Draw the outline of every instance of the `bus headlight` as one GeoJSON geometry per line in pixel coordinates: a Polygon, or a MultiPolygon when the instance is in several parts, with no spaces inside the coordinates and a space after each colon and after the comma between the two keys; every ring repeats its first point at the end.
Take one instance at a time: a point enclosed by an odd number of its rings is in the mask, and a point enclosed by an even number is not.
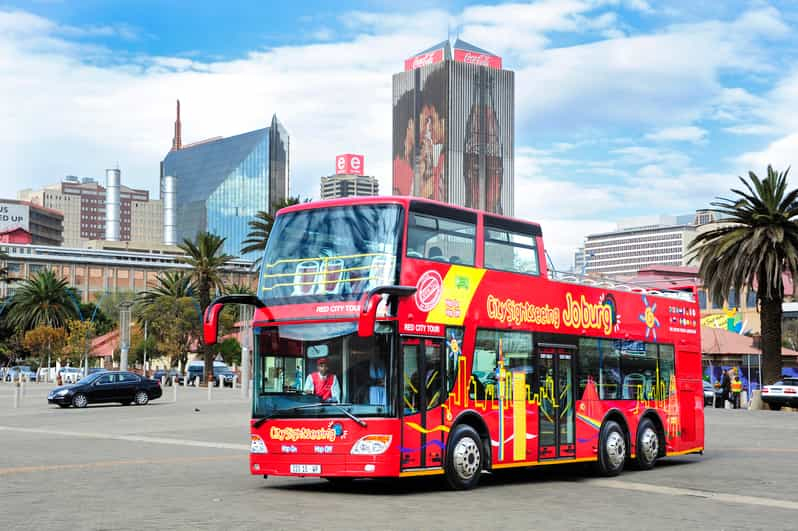
{"type": "Polygon", "coordinates": [[[259,435],[254,435],[254,433],[251,437],[251,444],[250,453],[257,454],[264,454],[268,453],[267,449],[263,440],[259,435]]]}
{"type": "Polygon", "coordinates": [[[384,453],[389,447],[392,440],[392,435],[367,435],[358,440],[353,446],[351,450],[351,454],[356,455],[376,455],[384,453]]]}

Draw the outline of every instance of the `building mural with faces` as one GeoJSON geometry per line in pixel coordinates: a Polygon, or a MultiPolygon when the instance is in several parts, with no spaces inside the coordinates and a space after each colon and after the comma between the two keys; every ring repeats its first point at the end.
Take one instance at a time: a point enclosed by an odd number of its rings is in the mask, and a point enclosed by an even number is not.
{"type": "Polygon", "coordinates": [[[408,70],[393,76],[393,193],[399,195],[414,195],[506,215],[513,215],[514,91],[514,72],[501,69],[501,59],[484,51],[458,40],[452,48],[447,41],[405,62],[408,70]]]}

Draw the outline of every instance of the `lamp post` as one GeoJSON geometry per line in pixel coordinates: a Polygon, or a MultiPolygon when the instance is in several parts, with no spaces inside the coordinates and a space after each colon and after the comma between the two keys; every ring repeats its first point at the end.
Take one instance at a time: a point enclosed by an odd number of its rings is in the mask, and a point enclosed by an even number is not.
{"type": "Polygon", "coordinates": [[[119,321],[120,333],[120,371],[126,371],[128,367],[128,355],[130,344],[131,310],[133,303],[130,301],[124,301],[119,304],[120,317],[119,321]]]}

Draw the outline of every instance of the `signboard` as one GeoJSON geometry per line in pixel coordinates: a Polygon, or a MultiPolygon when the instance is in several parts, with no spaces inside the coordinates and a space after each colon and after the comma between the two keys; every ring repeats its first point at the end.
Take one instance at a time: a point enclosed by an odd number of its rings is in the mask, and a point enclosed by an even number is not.
{"type": "Polygon", "coordinates": [[[501,57],[483,53],[460,49],[454,49],[454,59],[455,61],[498,69],[502,69],[502,61],[501,57]]]}
{"type": "Polygon", "coordinates": [[[357,175],[364,175],[364,156],[355,154],[344,154],[336,156],[336,174],[357,175]]]}
{"type": "Polygon", "coordinates": [[[429,52],[423,53],[411,58],[405,60],[405,71],[409,71],[418,68],[444,61],[444,49],[440,48],[429,52]]]}
{"type": "Polygon", "coordinates": [[[0,233],[17,228],[21,228],[30,233],[30,206],[11,203],[0,203],[0,233]]]}

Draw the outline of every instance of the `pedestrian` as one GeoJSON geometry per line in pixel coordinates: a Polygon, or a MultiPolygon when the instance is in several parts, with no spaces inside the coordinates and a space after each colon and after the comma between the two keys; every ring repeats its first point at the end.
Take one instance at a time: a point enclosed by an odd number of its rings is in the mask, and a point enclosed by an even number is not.
{"type": "Polygon", "coordinates": [[[732,400],[734,409],[739,409],[740,407],[741,394],[743,386],[739,376],[735,376],[733,381],[731,382],[731,386],[732,400]]]}
{"type": "Polygon", "coordinates": [[[726,402],[730,400],[731,384],[731,377],[730,370],[723,372],[721,382],[721,407],[724,408],[726,407],[726,402]]]}

